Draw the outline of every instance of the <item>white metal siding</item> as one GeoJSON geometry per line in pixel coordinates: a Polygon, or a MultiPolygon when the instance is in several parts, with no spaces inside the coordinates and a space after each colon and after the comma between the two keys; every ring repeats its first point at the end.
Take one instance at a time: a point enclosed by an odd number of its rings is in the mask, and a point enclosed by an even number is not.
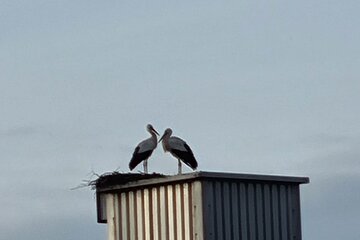
{"type": "Polygon", "coordinates": [[[198,181],[190,183],[180,183],[164,186],[159,186],[113,194],[109,194],[108,200],[106,203],[108,209],[107,213],[108,219],[110,239],[119,240],[191,240],[195,239],[202,240],[203,225],[202,224],[202,211],[201,198],[202,194],[201,183],[198,181]],[[118,234],[115,233],[117,228],[118,234]]]}

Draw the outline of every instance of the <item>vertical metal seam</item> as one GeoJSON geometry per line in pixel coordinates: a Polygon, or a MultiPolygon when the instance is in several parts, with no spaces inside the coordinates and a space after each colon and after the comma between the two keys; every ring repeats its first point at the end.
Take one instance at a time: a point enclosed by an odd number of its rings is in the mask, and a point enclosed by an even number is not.
{"type": "Polygon", "coordinates": [[[168,194],[168,185],[165,185],[164,189],[165,193],[165,214],[166,218],[165,222],[166,226],[166,239],[169,239],[170,235],[169,230],[169,216],[168,218],[169,214],[168,208],[169,203],[168,194]]]}
{"type": "Polygon", "coordinates": [[[118,221],[119,226],[119,230],[118,237],[119,235],[119,240],[122,240],[122,224],[121,217],[123,213],[122,212],[121,205],[122,197],[121,199],[121,194],[117,194],[118,200],[118,204],[117,202],[119,214],[118,221]]]}
{"type": "Polygon", "coordinates": [[[295,234],[294,227],[294,206],[292,194],[292,190],[293,186],[291,185],[289,185],[288,188],[289,207],[289,224],[291,229],[290,230],[290,239],[293,239],[295,234]]]}
{"type": "Polygon", "coordinates": [[[287,231],[287,239],[291,239],[290,220],[290,213],[289,211],[291,210],[289,206],[289,198],[288,194],[289,186],[286,186],[285,188],[286,192],[285,190],[286,200],[286,216],[287,220],[286,218],[287,227],[286,225],[287,231]]]}
{"type": "Polygon", "coordinates": [[[158,221],[157,225],[158,229],[157,227],[159,233],[158,235],[159,239],[157,240],[161,240],[162,239],[161,230],[161,220],[160,199],[161,198],[160,193],[160,187],[157,187],[156,190],[157,198],[158,200],[156,204],[157,204],[157,214],[158,218],[157,216],[158,221]]]}
{"type": "Polygon", "coordinates": [[[296,209],[295,207],[296,213],[296,231],[297,239],[300,240],[302,239],[301,224],[301,216],[300,207],[301,209],[300,195],[299,186],[295,187],[293,187],[293,194],[295,194],[294,198],[296,209]]]}
{"type": "Polygon", "coordinates": [[[255,218],[254,216],[255,224],[255,239],[258,240],[260,239],[258,239],[259,237],[259,232],[258,234],[259,229],[258,224],[258,212],[257,199],[257,195],[256,184],[252,184],[254,185],[253,190],[254,188],[254,206],[255,218]]]}
{"type": "Polygon", "coordinates": [[[152,188],[149,188],[148,192],[149,198],[149,224],[150,228],[149,226],[150,231],[149,236],[150,234],[150,240],[154,240],[154,235],[153,228],[154,224],[153,217],[153,203],[152,188]]]}
{"type": "Polygon", "coordinates": [[[129,203],[129,192],[128,192],[126,193],[125,193],[126,209],[127,209],[126,213],[127,229],[127,239],[130,240],[131,240],[130,235],[130,218],[129,203]]]}
{"type": "Polygon", "coordinates": [[[270,217],[271,229],[271,234],[273,240],[275,238],[274,225],[274,220],[273,222],[274,217],[273,200],[273,193],[272,195],[274,184],[272,184],[269,186],[269,190],[270,204],[270,213],[271,219],[270,217]]]}
{"type": "Polygon", "coordinates": [[[194,183],[189,183],[188,188],[189,194],[188,192],[189,201],[188,199],[189,203],[189,217],[190,215],[189,219],[190,233],[190,238],[192,238],[194,233],[193,226],[194,228],[193,224],[194,226],[193,219],[193,203],[192,188],[192,184],[194,183]]]}
{"type": "Polygon", "coordinates": [[[281,204],[281,200],[280,189],[281,187],[278,183],[277,186],[277,192],[278,204],[277,202],[278,206],[278,218],[279,234],[280,240],[284,239],[283,238],[282,233],[282,226],[283,228],[282,223],[281,204]]]}
{"type": "Polygon", "coordinates": [[[137,206],[137,198],[136,189],[133,193],[134,198],[133,196],[134,211],[134,215],[136,216],[134,216],[135,232],[135,239],[138,239],[138,221],[137,206]]]}
{"type": "Polygon", "coordinates": [[[231,239],[234,239],[234,227],[235,229],[233,218],[232,203],[233,205],[232,200],[232,185],[229,183],[228,182],[229,186],[229,198],[230,206],[231,208],[229,209],[230,221],[230,235],[231,239]]]}
{"type": "Polygon", "coordinates": [[[245,198],[246,206],[245,204],[246,208],[245,210],[246,212],[246,221],[247,235],[249,239],[251,235],[250,226],[250,220],[249,203],[249,185],[247,182],[245,185],[245,192],[246,196],[245,198]]]}
{"type": "Polygon", "coordinates": [[[241,184],[239,183],[236,184],[237,189],[238,201],[239,202],[238,213],[239,231],[240,229],[239,234],[240,239],[242,239],[242,231],[243,233],[242,224],[242,216],[243,212],[241,208],[241,199],[240,192],[241,184]]]}
{"type": "Polygon", "coordinates": [[[213,199],[214,217],[215,227],[214,231],[214,235],[217,240],[218,237],[218,230],[217,225],[218,227],[218,218],[216,208],[217,204],[216,195],[216,182],[214,182],[216,181],[212,182],[213,199]]]}
{"type": "Polygon", "coordinates": [[[266,219],[265,215],[266,217],[265,210],[265,189],[264,191],[265,185],[263,184],[259,185],[261,186],[262,199],[261,203],[262,201],[262,206],[263,210],[262,214],[263,220],[263,230],[262,228],[264,239],[266,240],[266,219]]]}
{"type": "Polygon", "coordinates": [[[118,213],[116,211],[117,207],[116,209],[116,197],[117,199],[116,195],[111,196],[113,197],[113,206],[112,206],[114,210],[114,219],[112,219],[114,227],[114,236],[116,240],[118,236],[117,229],[116,224],[117,226],[117,217],[118,213]]]}
{"type": "Polygon", "coordinates": [[[181,208],[180,211],[181,209],[181,220],[182,224],[181,225],[182,229],[181,230],[183,238],[185,239],[185,215],[184,210],[185,212],[184,201],[184,186],[182,182],[180,185],[180,196],[181,200],[180,204],[181,208]]]}
{"type": "Polygon", "coordinates": [[[222,232],[223,230],[222,235],[222,239],[226,239],[226,234],[225,217],[225,210],[224,201],[225,203],[224,194],[224,183],[222,180],[220,183],[220,190],[221,194],[220,198],[221,204],[220,202],[221,212],[221,216],[222,232]]]}
{"type": "Polygon", "coordinates": [[[143,234],[142,234],[144,239],[146,239],[146,233],[145,235],[146,229],[146,225],[145,221],[146,223],[145,216],[146,216],[145,211],[145,199],[144,201],[145,195],[145,189],[142,189],[141,192],[141,196],[142,212],[142,228],[143,234]]]}

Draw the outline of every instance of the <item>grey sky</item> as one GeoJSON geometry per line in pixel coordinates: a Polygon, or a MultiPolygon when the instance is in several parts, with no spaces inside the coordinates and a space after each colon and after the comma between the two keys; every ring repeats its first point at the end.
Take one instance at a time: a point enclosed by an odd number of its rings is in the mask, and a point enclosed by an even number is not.
{"type": "MultiPolygon", "coordinates": [[[[360,114],[359,110],[360,94],[360,1],[354,1],[135,1],[13,1],[0,0],[0,164],[2,171],[0,177],[1,235],[9,239],[106,239],[106,227],[96,223],[94,193],[88,189],[73,191],[69,190],[90,177],[91,170],[100,173],[116,170],[128,171],[127,165],[136,144],[148,136],[144,126],[150,122],[161,134],[167,126],[173,128],[174,135],[184,138],[192,148],[199,162],[199,170],[242,172],[310,176],[311,184],[302,186],[303,239],[316,240],[359,239],[360,202],[360,114]]],[[[149,162],[149,170],[171,174],[176,173],[177,162],[158,148],[149,162]]]]}

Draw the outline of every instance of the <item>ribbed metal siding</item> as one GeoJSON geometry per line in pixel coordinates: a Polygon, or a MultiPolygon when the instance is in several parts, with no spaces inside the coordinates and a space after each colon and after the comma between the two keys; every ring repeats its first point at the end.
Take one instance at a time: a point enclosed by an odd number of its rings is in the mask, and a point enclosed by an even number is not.
{"type": "Polygon", "coordinates": [[[297,184],[242,182],[210,181],[203,182],[204,217],[204,235],[206,240],[301,240],[300,212],[299,187],[297,184]]]}
{"type": "Polygon", "coordinates": [[[202,235],[202,208],[201,199],[202,193],[200,181],[196,181],[191,183],[180,183],[172,185],[159,186],[136,190],[115,194],[107,194],[107,214],[109,229],[109,239],[120,240],[188,240],[199,239],[202,235]]]}

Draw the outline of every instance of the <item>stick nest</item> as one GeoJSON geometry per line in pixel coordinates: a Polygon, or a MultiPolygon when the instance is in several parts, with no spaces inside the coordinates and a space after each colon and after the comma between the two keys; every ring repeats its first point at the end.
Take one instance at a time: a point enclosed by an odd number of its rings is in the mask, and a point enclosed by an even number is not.
{"type": "Polygon", "coordinates": [[[93,189],[104,187],[109,187],[109,186],[126,184],[127,183],[141,180],[155,178],[166,177],[166,175],[160,174],[155,172],[150,174],[138,173],[125,173],[115,172],[111,172],[109,173],[105,173],[101,175],[95,175],[99,177],[98,178],[94,180],[88,182],[88,186],[89,186],[93,189]]]}

